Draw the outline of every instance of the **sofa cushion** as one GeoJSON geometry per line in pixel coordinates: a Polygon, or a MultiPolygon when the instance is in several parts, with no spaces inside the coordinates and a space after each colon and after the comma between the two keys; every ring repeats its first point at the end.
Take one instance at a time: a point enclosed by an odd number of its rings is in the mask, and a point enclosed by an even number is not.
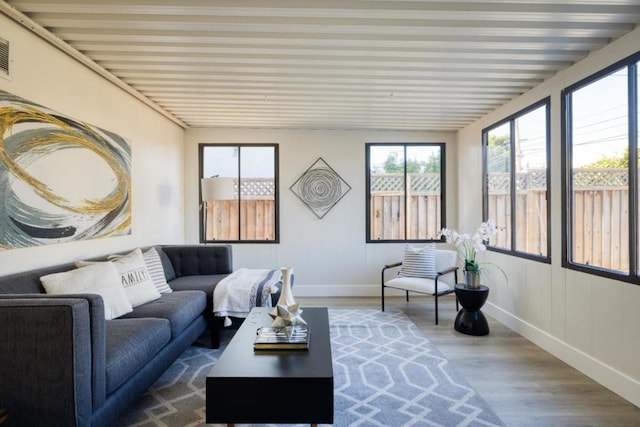
{"type": "Polygon", "coordinates": [[[219,281],[228,276],[228,274],[217,274],[213,275],[206,275],[184,276],[175,279],[169,282],[172,289],[176,290],[200,290],[206,293],[207,303],[207,310],[212,311],[213,309],[213,293],[216,286],[219,281]]]}
{"type": "Polygon", "coordinates": [[[141,318],[139,319],[115,319],[106,322],[106,391],[108,395],[120,386],[135,373],[147,364],[171,339],[169,320],[154,318],[141,318]]]}
{"type": "Polygon", "coordinates": [[[0,294],[13,294],[36,293],[46,293],[39,278],[41,277],[50,274],[68,271],[76,268],[75,264],[70,263],[60,265],[36,269],[12,274],[0,277],[0,294]]]}
{"type": "Polygon", "coordinates": [[[173,290],[199,290],[204,291],[207,295],[212,297],[214,289],[218,282],[230,274],[216,274],[214,275],[205,275],[185,276],[174,279],[169,284],[173,290]]]}
{"type": "Polygon", "coordinates": [[[131,311],[132,307],[123,288],[120,284],[119,274],[115,266],[110,263],[99,263],[64,272],[50,274],[40,278],[41,282],[47,293],[52,294],[63,294],[86,293],[98,294],[103,298],[105,319],[109,320],[131,311]]]}
{"type": "Polygon", "coordinates": [[[173,291],[168,284],[166,278],[163,265],[156,247],[152,247],[143,253],[143,257],[151,278],[159,293],[169,293],[173,291]]]}
{"type": "Polygon", "coordinates": [[[202,314],[206,307],[206,297],[203,292],[195,290],[196,291],[182,291],[163,294],[161,298],[140,306],[134,308],[134,310],[122,317],[127,319],[136,318],[159,318],[168,320],[170,322],[171,336],[174,338],[181,334],[196,318],[202,314]]]}
{"type": "Polygon", "coordinates": [[[230,245],[179,245],[175,246],[163,246],[163,250],[170,260],[174,270],[176,277],[199,275],[229,274],[233,271],[232,254],[232,249],[230,245]]]}

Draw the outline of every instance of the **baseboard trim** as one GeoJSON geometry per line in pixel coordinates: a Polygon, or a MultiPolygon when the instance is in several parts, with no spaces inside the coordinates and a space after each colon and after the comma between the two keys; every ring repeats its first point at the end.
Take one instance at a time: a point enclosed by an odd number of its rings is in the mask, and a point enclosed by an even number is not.
{"type": "MultiPolygon", "coordinates": [[[[356,285],[352,284],[338,285],[320,285],[307,284],[303,285],[295,285],[293,291],[295,296],[306,297],[381,297],[380,285],[376,286],[370,284],[356,285]]],[[[387,288],[384,295],[395,296],[399,296],[404,295],[404,291],[387,288]]]]}
{"type": "Polygon", "coordinates": [[[483,308],[484,312],[558,358],[640,408],[640,382],[591,356],[510,313],[488,301],[483,308]]]}

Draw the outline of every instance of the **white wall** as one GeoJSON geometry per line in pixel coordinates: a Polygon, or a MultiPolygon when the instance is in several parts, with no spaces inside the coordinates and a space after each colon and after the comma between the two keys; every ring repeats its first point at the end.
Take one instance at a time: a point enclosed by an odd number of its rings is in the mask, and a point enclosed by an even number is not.
{"type": "Polygon", "coordinates": [[[0,14],[0,37],[11,41],[11,80],[0,78],[0,89],[17,95],[74,118],[114,132],[127,139],[132,149],[132,171],[133,233],[129,236],[0,251],[0,275],[29,269],[35,267],[55,264],[159,242],[165,243],[182,242],[184,238],[183,199],[182,195],[183,179],[183,129],[150,108],[4,16],[0,14]]]}
{"type": "Polygon", "coordinates": [[[459,132],[458,137],[460,157],[459,178],[459,200],[465,200],[459,206],[460,223],[468,229],[474,229],[481,220],[481,130],[547,96],[551,96],[551,231],[552,265],[545,264],[488,252],[485,257],[505,268],[509,278],[508,282],[497,279],[492,283],[487,312],[534,342],[629,400],[640,407],[640,286],[594,276],[561,268],[561,145],[560,98],[562,89],[603,68],[640,50],[640,28],[600,51],[592,53],[589,57],[459,132]]]}
{"type": "Polygon", "coordinates": [[[402,259],[403,244],[365,244],[366,199],[365,194],[365,142],[445,142],[447,165],[447,208],[449,218],[455,217],[456,183],[456,166],[455,133],[349,131],[234,129],[187,129],[185,137],[185,199],[186,234],[188,242],[198,242],[198,143],[278,143],[280,152],[280,244],[234,244],[234,267],[273,268],[289,265],[294,268],[297,295],[333,296],[354,295],[379,295],[380,270],[385,263],[402,259]],[[321,221],[288,189],[318,157],[322,157],[352,188],[345,196],[321,221]]]}

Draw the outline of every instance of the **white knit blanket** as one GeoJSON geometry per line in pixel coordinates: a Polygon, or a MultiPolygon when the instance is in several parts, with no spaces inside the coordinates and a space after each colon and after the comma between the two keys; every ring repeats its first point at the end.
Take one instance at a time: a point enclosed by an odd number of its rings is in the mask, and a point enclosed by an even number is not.
{"type": "Polygon", "coordinates": [[[241,268],[220,281],[214,289],[213,300],[213,311],[215,316],[222,317],[226,317],[225,322],[225,327],[230,324],[229,316],[233,317],[246,318],[253,307],[272,307],[271,294],[278,291],[277,284],[281,282],[282,276],[280,270],[252,269],[241,268]]]}

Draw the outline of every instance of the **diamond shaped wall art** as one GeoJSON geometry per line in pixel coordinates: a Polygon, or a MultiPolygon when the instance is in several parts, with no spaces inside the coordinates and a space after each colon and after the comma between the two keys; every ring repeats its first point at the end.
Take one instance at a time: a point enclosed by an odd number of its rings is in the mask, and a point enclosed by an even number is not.
{"type": "Polygon", "coordinates": [[[293,184],[290,189],[319,219],[323,218],[344,196],[351,188],[322,158],[318,158],[293,184]]]}

